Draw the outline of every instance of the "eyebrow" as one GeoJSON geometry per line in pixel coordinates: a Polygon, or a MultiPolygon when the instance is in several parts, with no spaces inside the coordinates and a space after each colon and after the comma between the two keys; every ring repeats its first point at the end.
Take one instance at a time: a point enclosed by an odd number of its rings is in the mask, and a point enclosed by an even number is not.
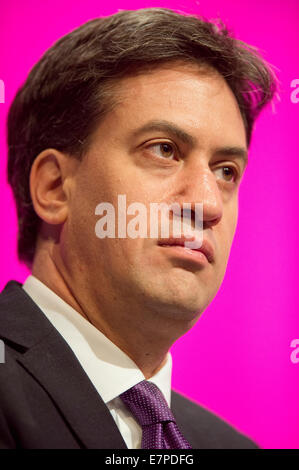
{"type": "Polygon", "coordinates": [[[156,131],[165,131],[181,140],[183,142],[191,146],[195,146],[196,139],[182,129],[176,125],[168,121],[162,120],[154,120],[147,123],[141,127],[133,131],[133,137],[137,137],[142,134],[147,132],[156,131]]]}
{"type": "MultiPolygon", "coordinates": [[[[141,127],[133,131],[133,137],[136,138],[143,134],[147,132],[158,131],[163,131],[168,133],[174,136],[191,147],[194,147],[196,143],[196,139],[174,123],[164,120],[152,120],[141,127]]],[[[216,155],[222,156],[239,158],[243,160],[245,165],[247,164],[248,160],[248,154],[246,149],[242,147],[232,146],[218,147],[213,153],[216,155]]]]}
{"type": "Polygon", "coordinates": [[[218,148],[214,153],[215,155],[219,155],[228,157],[232,157],[239,158],[243,160],[245,166],[247,165],[248,161],[248,154],[247,150],[241,147],[233,147],[227,146],[229,147],[218,148]]]}

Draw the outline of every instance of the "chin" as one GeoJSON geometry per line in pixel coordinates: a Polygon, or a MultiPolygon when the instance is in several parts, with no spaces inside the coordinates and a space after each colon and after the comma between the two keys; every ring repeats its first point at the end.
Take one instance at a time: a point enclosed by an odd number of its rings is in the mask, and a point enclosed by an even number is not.
{"type": "Polygon", "coordinates": [[[206,275],[202,276],[180,268],[176,268],[167,272],[163,272],[147,275],[144,271],[141,276],[135,276],[130,284],[131,289],[134,284],[135,287],[134,291],[136,295],[139,291],[139,302],[148,309],[169,316],[184,319],[191,320],[201,314],[213,299],[217,292],[218,283],[215,281],[215,277],[206,275]]]}
{"type": "Polygon", "coordinates": [[[203,301],[203,299],[185,298],[176,298],[169,303],[174,315],[189,319],[190,320],[200,315],[205,309],[207,305],[203,301]]]}
{"type": "Polygon", "coordinates": [[[154,292],[152,291],[143,297],[148,299],[146,303],[151,308],[159,313],[159,315],[163,314],[169,317],[184,320],[190,321],[199,316],[205,309],[212,299],[207,299],[205,295],[201,294],[199,288],[195,291],[189,288],[190,289],[164,290],[162,291],[158,289],[154,292]]]}

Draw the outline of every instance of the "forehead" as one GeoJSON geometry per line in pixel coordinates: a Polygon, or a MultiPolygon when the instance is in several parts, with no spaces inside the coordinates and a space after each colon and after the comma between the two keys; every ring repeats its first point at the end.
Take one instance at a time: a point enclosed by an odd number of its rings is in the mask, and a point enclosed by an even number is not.
{"type": "Polygon", "coordinates": [[[149,121],[162,120],[170,121],[204,143],[219,145],[241,145],[246,146],[246,136],[244,124],[236,98],[224,78],[214,69],[190,64],[175,63],[157,67],[150,72],[139,73],[122,79],[114,90],[115,106],[105,119],[107,125],[117,125],[117,133],[125,132],[137,127],[144,125],[149,121]],[[228,142],[223,142],[224,138],[228,142]]]}

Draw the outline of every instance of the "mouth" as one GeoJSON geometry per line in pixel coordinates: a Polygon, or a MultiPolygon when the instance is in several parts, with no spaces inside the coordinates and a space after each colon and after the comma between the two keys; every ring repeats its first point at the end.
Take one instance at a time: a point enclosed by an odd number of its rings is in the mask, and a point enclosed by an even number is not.
{"type": "Polygon", "coordinates": [[[169,238],[162,238],[158,240],[158,246],[165,248],[174,255],[185,258],[190,259],[200,264],[204,264],[213,263],[215,259],[214,249],[210,242],[206,239],[203,240],[201,246],[197,248],[189,248],[186,244],[191,241],[193,241],[192,238],[188,238],[184,237],[176,238],[171,237],[169,238]]]}

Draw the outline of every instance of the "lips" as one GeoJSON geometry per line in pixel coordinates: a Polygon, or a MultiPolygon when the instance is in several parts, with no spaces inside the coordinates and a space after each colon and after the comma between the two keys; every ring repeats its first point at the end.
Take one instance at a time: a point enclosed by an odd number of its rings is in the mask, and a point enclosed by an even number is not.
{"type": "Polygon", "coordinates": [[[187,250],[198,252],[204,254],[209,263],[214,262],[214,251],[213,247],[210,242],[206,239],[203,240],[201,246],[198,248],[189,248],[188,245],[186,247],[186,243],[194,241],[196,237],[190,238],[183,237],[177,238],[171,237],[169,238],[162,238],[158,240],[158,245],[164,247],[183,247],[187,250]]]}

